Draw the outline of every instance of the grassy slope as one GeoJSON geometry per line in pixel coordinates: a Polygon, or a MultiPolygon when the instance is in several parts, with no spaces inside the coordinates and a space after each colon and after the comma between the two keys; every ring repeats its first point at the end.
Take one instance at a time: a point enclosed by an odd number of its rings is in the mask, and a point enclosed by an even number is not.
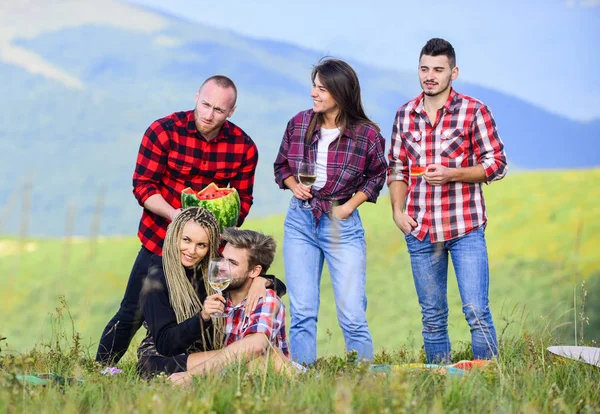
{"type": "MultiPolygon", "coordinates": [[[[600,197],[600,169],[575,171],[523,173],[511,176],[485,189],[490,221],[487,232],[491,271],[491,306],[500,332],[508,320],[517,318],[516,327],[520,327],[520,314],[513,313],[514,306],[528,314],[529,326],[540,324],[540,318],[556,307],[553,315],[559,315],[572,307],[572,290],[583,278],[600,277],[600,260],[595,247],[600,240],[600,208],[596,202],[600,197]]],[[[100,240],[93,255],[89,239],[67,243],[63,240],[30,240],[34,247],[32,252],[17,253],[18,241],[4,237],[0,257],[0,289],[1,295],[0,310],[5,317],[0,322],[0,334],[7,336],[10,348],[17,351],[30,348],[49,333],[49,315],[58,304],[58,295],[65,295],[75,322],[75,327],[94,353],[95,343],[104,325],[116,310],[123,293],[129,272],[139,246],[138,240],[132,237],[100,240]]],[[[420,345],[420,315],[404,241],[391,220],[389,200],[382,198],[378,204],[360,207],[368,241],[368,317],[376,349],[397,347],[410,342],[420,345]]],[[[335,318],[335,307],[328,275],[323,275],[319,332],[319,353],[326,355],[343,352],[343,339],[335,318]]],[[[468,329],[463,319],[455,279],[451,276],[449,284],[451,339],[464,340],[469,338],[468,329]]],[[[280,243],[283,235],[283,216],[248,222],[247,227],[273,234],[280,243]]],[[[282,257],[278,254],[272,271],[283,277],[282,257]]],[[[598,300],[599,292],[589,292],[588,301],[598,300]]],[[[588,332],[589,339],[600,339],[600,332],[588,332]]],[[[559,323],[552,318],[551,327],[559,323]]]]}

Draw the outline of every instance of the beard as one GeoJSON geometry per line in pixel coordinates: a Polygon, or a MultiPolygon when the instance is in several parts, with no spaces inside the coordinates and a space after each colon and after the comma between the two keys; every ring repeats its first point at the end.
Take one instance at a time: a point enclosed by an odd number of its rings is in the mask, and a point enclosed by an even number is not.
{"type": "Polygon", "coordinates": [[[220,129],[222,125],[223,124],[212,124],[211,126],[207,126],[203,125],[200,121],[200,117],[197,111],[197,109],[194,109],[194,118],[196,127],[200,134],[206,138],[207,137],[212,133],[220,129]]]}
{"type": "Polygon", "coordinates": [[[449,79],[445,85],[444,85],[440,83],[437,85],[441,87],[439,90],[435,91],[428,91],[425,86],[425,83],[420,84],[425,95],[434,97],[435,96],[445,93],[451,86],[451,82],[449,79]]]}
{"type": "Polygon", "coordinates": [[[244,275],[240,277],[236,277],[232,278],[232,279],[228,287],[227,286],[227,291],[235,290],[243,286],[246,282],[248,278],[248,273],[245,273],[244,275]]]}

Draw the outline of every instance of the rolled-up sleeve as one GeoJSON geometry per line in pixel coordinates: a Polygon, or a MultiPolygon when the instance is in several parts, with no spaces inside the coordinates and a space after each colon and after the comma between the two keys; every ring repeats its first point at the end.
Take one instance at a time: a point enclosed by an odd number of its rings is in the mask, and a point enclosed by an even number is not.
{"type": "Polygon", "coordinates": [[[385,157],[385,138],[377,131],[376,136],[368,150],[367,157],[367,162],[365,174],[367,178],[362,188],[359,190],[366,194],[369,202],[375,203],[383,186],[385,183],[387,163],[385,157]]]}
{"type": "Polygon", "coordinates": [[[163,174],[167,166],[168,158],[168,133],[159,121],[154,121],[146,131],[143,137],[138,153],[135,170],[133,176],[133,193],[139,204],[143,206],[146,200],[151,196],[160,192],[157,185],[160,181],[163,174]]]}
{"type": "Polygon", "coordinates": [[[236,188],[240,197],[240,213],[237,225],[238,227],[242,225],[249,212],[253,202],[253,189],[255,177],[255,172],[258,162],[258,151],[256,145],[252,144],[247,147],[244,160],[242,165],[235,177],[230,180],[230,186],[236,188]]]}
{"type": "Polygon", "coordinates": [[[400,129],[400,110],[396,116],[394,121],[392,134],[391,137],[391,144],[388,156],[387,181],[388,186],[392,181],[404,181],[408,186],[408,170],[407,155],[400,129]]]}
{"type": "Polygon", "coordinates": [[[473,122],[473,142],[474,152],[478,163],[482,165],[484,169],[486,177],[486,183],[489,184],[494,181],[502,179],[506,175],[508,167],[503,143],[497,131],[497,127],[491,112],[487,106],[482,105],[477,112],[473,122]]]}
{"type": "Polygon", "coordinates": [[[289,121],[280,146],[278,154],[274,163],[274,169],[275,181],[281,189],[288,189],[284,183],[287,178],[293,175],[289,166],[288,159],[288,153],[290,146],[290,140],[292,136],[294,128],[294,121],[293,119],[289,121]]]}

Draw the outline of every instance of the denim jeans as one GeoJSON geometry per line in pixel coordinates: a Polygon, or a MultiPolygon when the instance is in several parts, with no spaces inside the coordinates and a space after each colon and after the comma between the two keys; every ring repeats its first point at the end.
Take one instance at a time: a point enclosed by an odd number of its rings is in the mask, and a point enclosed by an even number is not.
{"type": "Polygon", "coordinates": [[[291,323],[290,328],[290,345],[292,357],[296,362],[311,364],[316,358],[316,345],[317,323],[320,300],[320,284],[324,261],[326,260],[331,278],[335,299],[338,321],[343,333],[347,350],[356,350],[360,358],[373,359],[373,344],[366,318],[367,299],[365,290],[366,278],[366,244],[361,220],[357,209],[344,221],[324,213],[317,226],[310,207],[305,207],[301,200],[292,197],[285,221],[283,249],[286,280],[290,302],[291,323]]]}
{"type": "Polygon", "coordinates": [[[448,332],[448,309],[447,290],[448,268],[448,251],[451,256],[457,279],[459,291],[462,302],[462,309],[471,332],[472,346],[475,359],[488,359],[497,354],[497,340],[488,301],[489,279],[488,259],[484,233],[481,227],[465,235],[445,242],[432,243],[428,240],[429,234],[422,242],[410,234],[405,237],[411,261],[413,277],[422,313],[423,335],[427,361],[431,363],[451,361],[451,347],[448,332]]]}
{"type": "Polygon", "coordinates": [[[143,284],[147,274],[152,254],[148,249],[142,247],[138,254],[132,269],[125,292],[118,311],[110,321],[105,328],[100,339],[96,357],[96,361],[105,365],[112,364],[116,364],[126,352],[131,341],[143,322],[143,317],[139,299],[143,284]]]}

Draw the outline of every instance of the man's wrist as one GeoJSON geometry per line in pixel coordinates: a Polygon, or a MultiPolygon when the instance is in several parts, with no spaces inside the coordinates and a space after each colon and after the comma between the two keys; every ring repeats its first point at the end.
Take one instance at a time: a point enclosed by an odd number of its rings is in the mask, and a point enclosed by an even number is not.
{"type": "Polygon", "coordinates": [[[404,213],[405,207],[403,206],[394,206],[392,207],[393,215],[400,214],[404,213]]]}
{"type": "Polygon", "coordinates": [[[455,182],[459,181],[459,168],[454,168],[448,167],[449,173],[449,182],[455,182]]]}

